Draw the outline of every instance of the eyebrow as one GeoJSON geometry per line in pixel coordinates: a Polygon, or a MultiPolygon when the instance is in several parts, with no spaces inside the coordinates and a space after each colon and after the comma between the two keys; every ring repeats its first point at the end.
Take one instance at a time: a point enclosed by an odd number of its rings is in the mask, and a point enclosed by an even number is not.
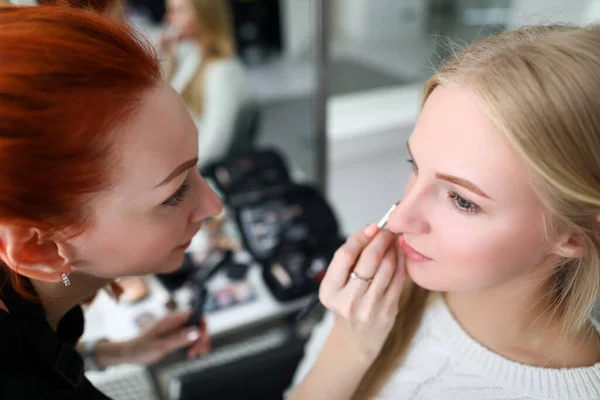
{"type": "MultiPolygon", "coordinates": [[[[462,187],[480,196],[489,199],[491,198],[481,190],[478,186],[471,182],[465,179],[454,176],[441,173],[437,172],[435,175],[437,179],[443,180],[462,187]]],[[[406,145],[410,158],[414,160],[414,157],[411,151],[409,142],[407,140],[406,145]]]]}
{"type": "Polygon", "coordinates": [[[196,166],[198,159],[197,157],[195,158],[187,161],[183,163],[177,167],[162,181],[157,185],[154,187],[157,188],[166,184],[184,172],[196,166]]]}

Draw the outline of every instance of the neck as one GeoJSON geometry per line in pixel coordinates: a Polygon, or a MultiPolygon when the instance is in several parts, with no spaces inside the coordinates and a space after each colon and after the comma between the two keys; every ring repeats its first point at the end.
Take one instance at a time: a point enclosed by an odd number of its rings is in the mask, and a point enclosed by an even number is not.
{"type": "Polygon", "coordinates": [[[528,364],[549,367],[577,367],[593,365],[600,360],[600,343],[598,335],[590,323],[582,332],[572,335],[565,334],[560,316],[549,308],[555,299],[548,296],[551,291],[548,280],[538,276],[520,277],[515,281],[502,286],[477,292],[463,292],[447,293],[445,296],[448,306],[457,320],[469,335],[487,348],[512,360],[528,364]]]}
{"type": "Polygon", "coordinates": [[[50,282],[31,279],[31,282],[38,295],[45,312],[48,322],[55,331],[59,322],[68,311],[90,298],[101,288],[110,282],[110,280],[95,277],[74,271],[69,277],[72,283],[70,287],[65,287],[62,282],[50,282]]]}

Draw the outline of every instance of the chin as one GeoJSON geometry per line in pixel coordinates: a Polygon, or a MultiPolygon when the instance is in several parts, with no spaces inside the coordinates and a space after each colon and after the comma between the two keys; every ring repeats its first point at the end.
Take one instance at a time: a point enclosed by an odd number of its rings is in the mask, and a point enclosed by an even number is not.
{"type": "Polygon", "coordinates": [[[182,254],[175,257],[171,257],[164,265],[164,269],[163,267],[160,273],[169,273],[174,272],[181,268],[182,265],[184,261],[184,253],[182,252],[180,253],[182,254]]]}
{"type": "Polygon", "coordinates": [[[439,269],[434,268],[429,270],[424,268],[420,265],[411,265],[409,261],[406,266],[408,275],[414,283],[423,288],[433,292],[457,293],[460,292],[475,292],[485,290],[494,286],[487,281],[478,280],[476,277],[456,276],[447,276],[441,273],[439,269]]]}
{"type": "MultiPolygon", "coordinates": [[[[442,276],[435,268],[431,268],[431,264],[426,266],[410,260],[407,260],[406,267],[407,274],[415,284],[430,291],[439,292],[444,292],[449,290],[447,283],[442,280],[442,276]]],[[[428,264],[433,262],[429,261],[428,264]]]]}
{"type": "Polygon", "coordinates": [[[174,272],[178,270],[182,266],[184,259],[184,253],[182,250],[181,252],[173,253],[163,262],[157,264],[154,261],[154,268],[150,271],[148,271],[148,274],[165,274],[174,272]]]}

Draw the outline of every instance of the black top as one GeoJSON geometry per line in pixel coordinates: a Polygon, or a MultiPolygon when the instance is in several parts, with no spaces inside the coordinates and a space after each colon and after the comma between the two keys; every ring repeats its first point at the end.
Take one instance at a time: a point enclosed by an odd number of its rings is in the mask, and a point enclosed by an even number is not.
{"type": "Polygon", "coordinates": [[[0,268],[0,296],[10,313],[0,309],[0,400],[36,400],[40,399],[57,400],[105,400],[110,399],[93,387],[84,375],[83,360],[74,347],[83,333],[84,321],[82,309],[78,306],[70,310],[59,323],[55,333],[46,320],[42,306],[25,300],[16,294],[0,268]]]}

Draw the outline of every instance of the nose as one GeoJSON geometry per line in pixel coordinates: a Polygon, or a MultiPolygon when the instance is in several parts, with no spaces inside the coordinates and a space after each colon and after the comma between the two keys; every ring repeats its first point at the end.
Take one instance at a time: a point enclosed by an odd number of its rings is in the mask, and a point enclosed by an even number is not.
{"type": "Polygon", "coordinates": [[[426,217],[426,189],[418,187],[414,182],[409,182],[403,199],[389,216],[387,224],[387,229],[397,233],[424,234],[430,232],[430,227],[426,217]]]}
{"type": "Polygon", "coordinates": [[[215,216],[221,213],[223,206],[221,199],[217,195],[209,186],[204,179],[200,178],[200,185],[199,194],[196,198],[196,205],[190,215],[190,223],[198,223],[206,218],[215,216]]]}

